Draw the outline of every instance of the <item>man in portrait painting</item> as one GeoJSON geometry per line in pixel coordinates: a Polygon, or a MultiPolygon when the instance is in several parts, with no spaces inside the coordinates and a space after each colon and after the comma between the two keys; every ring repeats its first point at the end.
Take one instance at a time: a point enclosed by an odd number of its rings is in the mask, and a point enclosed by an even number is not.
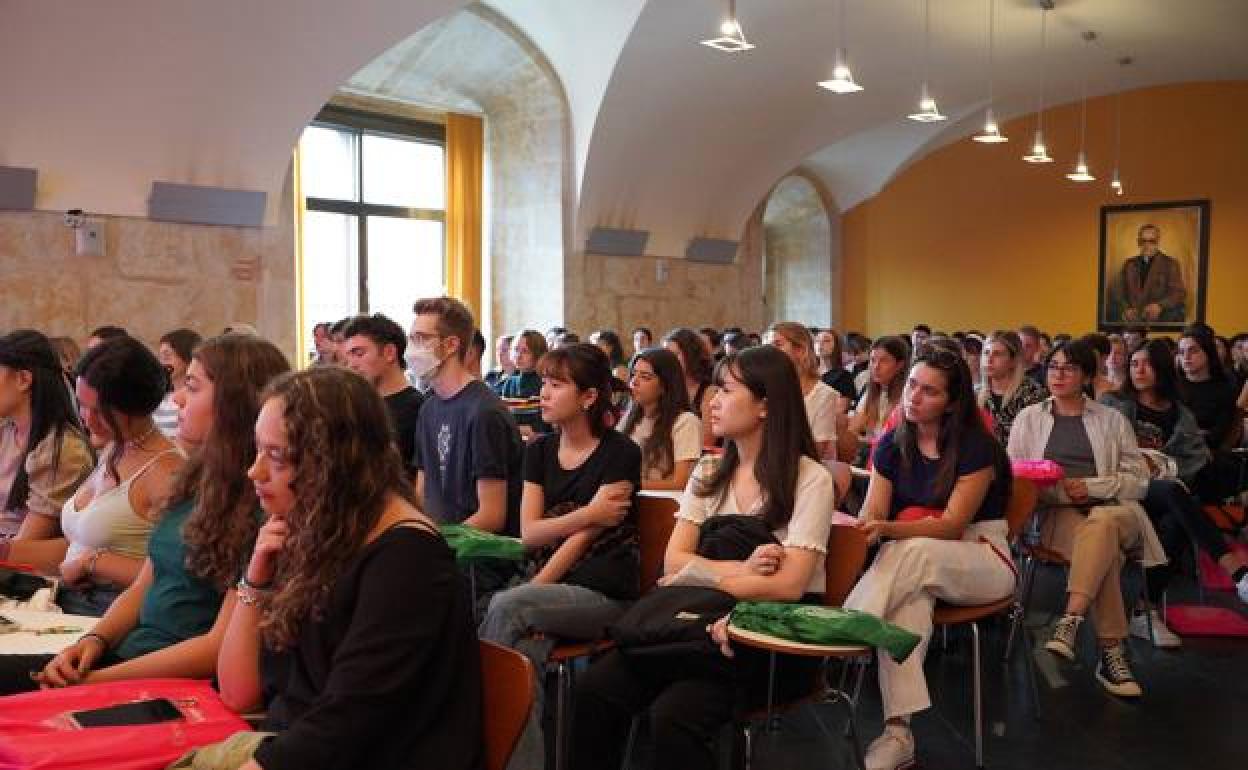
{"type": "Polygon", "coordinates": [[[1123,265],[1112,290],[1112,301],[1110,309],[1110,320],[1120,322],[1181,322],[1185,320],[1187,295],[1180,262],[1160,249],[1161,229],[1154,224],[1144,224],[1137,231],[1138,254],[1127,259],[1123,265]]]}

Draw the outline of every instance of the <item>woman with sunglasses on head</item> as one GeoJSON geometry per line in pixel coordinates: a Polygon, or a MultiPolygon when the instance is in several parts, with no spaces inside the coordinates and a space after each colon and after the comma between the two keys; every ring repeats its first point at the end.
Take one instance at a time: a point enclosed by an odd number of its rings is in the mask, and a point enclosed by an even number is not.
{"type": "MultiPolygon", "coordinates": [[[[176,396],[180,412],[177,440],[191,452],[168,506],[149,538],[147,557],[135,581],[120,594],[89,633],[57,655],[26,661],[25,672],[42,669],[38,684],[45,687],[155,677],[209,678],[215,673],[218,650],[235,601],[232,587],[251,549],[260,524],[257,497],[244,471],[254,456],[254,427],[261,391],[272,378],[290,369],[282,353],[271,343],[256,336],[230,335],[212,339],[196,348],[176,396]]],[[[0,690],[11,692],[36,686],[28,677],[18,676],[15,682],[0,683],[0,690]]]]}
{"type": "Polygon", "coordinates": [[[634,440],[642,450],[641,489],[658,490],[683,490],[702,451],[702,429],[700,421],[689,409],[683,374],[677,357],[666,349],[653,348],[640,351],[633,359],[630,381],[631,401],[619,427],[620,432],[634,440]]]}
{"type": "Polygon", "coordinates": [[[47,338],[35,330],[18,330],[0,338],[0,561],[31,565],[46,573],[55,573],[66,549],[58,518],[63,504],[93,468],[94,457],[64,381],[58,355],[47,338]]]}
{"type": "Polygon", "coordinates": [[[268,707],[262,732],[245,732],[180,761],[177,767],[198,767],[214,753],[235,757],[232,767],[269,770],[356,767],[389,770],[423,767],[476,770],[482,766],[481,691],[478,644],[473,632],[468,590],[437,527],[415,508],[381,397],[367,381],[343,368],[323,367],[281,376],[268,387],[255,427],[256,459],[248,472],[266,518],[237,589],[238,603],[230,617],[217,663],[222,701],[241,714],[268,707]]]}
{"type": "Polygon", "coordinates": [[[1121,412],[1085,397],[1085,389],[1099,372],[1096,355],[1084,340],[1056,344],[1046,362],[1046,379],[1051,398],[1022,411],[1014,421],[1007,451],[1014,460],[1050,460],[1062,466],[1065,476],[1060,484],[1040,490],[1041,538],[1044,545],[1060,553],[1070,562],[1065,611],[1044,648],[1068,661],[1074,661],[1078,631],[1086,616],[1091,615],[1096,629],[1099,651],[1096,678],[1108,692],[1121,697],[1138,697],[1143,693],[1129,666],[1124,642],[1129,630],[1120,581],[1122,566],[1130,553],[1147,568],[1166,563],[1165,553],[1140,502],[1147,493],[1148,471],[1131,426],[1121,412]]]}
{"type": "Polygon", "coordinates": [[[884,655],[879,655],[879,676],[886,730],[869,747],[865,761],[868,770],[893,770],[914,764],[914,739],[909,726],[912,715],[931,706],[922,666],[932,631],[932,614],[935,601],[974,605],[1008,597],[1016,581],[1009,555],[1005,514],[1011,480],[1008,458],[984,422],[976,404],[969,369],[959,353],[930,346],[917,359],[906,377],[901,400],[902,415],[895,429],[882,435],[874,451],[871,477],[859,524],[871,542],[882,542],[877,557],[846,600],[845,607],[870,612],[921,636],[919,647],[901,664],[884,655]]]}
{"type": "MultiPolygon", "coordinates": [[[[726,440],[723,459],[708,458],[698,465],[686,489],[666,551],[663,583],[668,585],[679,572],[701,572],[721,590],[740,600],[796,601],[807,597],[817,602],[824,589],[824,563],[834,501],[833,481],[818,459],[804,412],[797,372],[786,355],[770,345],[727,355],[717,368],[718,391],[709,406],[714,434],[726,440]],[[713,519],[734,516],[758,517],[779,543],[760,546],[744,561],[709,559],[697,554],[700,537],[713,519]]],[[[650,767],[657,769],[706,770],[715,766],[714,738],[732,715],[742,679],[751,679],[745,669],[754,656],[742,654],[737,663],[707,651],[706,665],[646,667],[616,649],[594,662],[579,680],[571,766],[581,770],[618,770],[632,716],[648,709],[654,745],[650,767]]],[[[777,685],[810,684],[808,677],[785,677],[782,670],[777,685]]]]}

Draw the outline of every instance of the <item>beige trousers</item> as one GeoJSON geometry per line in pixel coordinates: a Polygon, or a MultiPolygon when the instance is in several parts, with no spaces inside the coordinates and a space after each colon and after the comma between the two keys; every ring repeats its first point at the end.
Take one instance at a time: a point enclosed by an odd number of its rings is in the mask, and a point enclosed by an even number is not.
{"type": "Polygon", "coordinates": [[[1015,574],[988,544],[977,541],[981,535],[1008,556],[1006,523],[1002,520],[973,524],[959,541],[913,538],[889,542],[882,545],[875,561],[859,581],[845,602],[846,607],[871,613],[920,636],[920,643],[904,663],[897,663],[884,652],[879,655],[879,682],[885,719],[906,716],[929,708],[931,704],[923,670],[923,663],[933,629],[932,618],[934,604],[938,599],[956,605],[973,605],[990,603],[1011,595],[1015,588],[1015,574]]]}
{"type": "Polygon", "coordinates": [[[1128,623],[1121,589],[1121,573],[1126,554],[1140,547],[1141,535],[1138,518],[1132,510],[1123,506],[1109,505],[1095,507],[1085,513],[1079,509],[1067,507],[1046,509],[1041,525],[1041,539],[1043,544],[1066,557],[1070,562],[1068,593],[1085,595],[1090,601],[1088,614],[1100,639],[1117,640],[1127,637],[1128,623]]]}

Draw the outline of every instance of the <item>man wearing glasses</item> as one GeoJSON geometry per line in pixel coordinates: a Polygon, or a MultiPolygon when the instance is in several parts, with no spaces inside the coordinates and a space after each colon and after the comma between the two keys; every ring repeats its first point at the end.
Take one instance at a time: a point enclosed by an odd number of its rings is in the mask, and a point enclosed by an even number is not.
{"type": "Polygon", "coordinates": [[[1160,250],[1160,229],[1151,223],[1139,227],[1136,238],[1141,253],[1126,260],[1116,283],[1109,321],[1126,322],[1183,322],[1186,316],[1186,294],[1181,267],[1178,261],[1160,250]]]}

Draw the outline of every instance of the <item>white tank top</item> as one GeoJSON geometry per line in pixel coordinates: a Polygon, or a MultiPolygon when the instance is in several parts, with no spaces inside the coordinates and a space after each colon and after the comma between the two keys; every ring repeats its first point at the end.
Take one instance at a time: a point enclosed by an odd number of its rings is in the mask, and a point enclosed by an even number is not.
{"type": "MultiPolygon", "coordinates": [[[[138,559],[146,558],[148,538],[155,524],[136,514],[130,501],[129,492],[132,483],[163,456],[181,451],[173,447],[156,455],[129,477],[112,488],[96,494],[83,510],[76,509],[76,493],[68,498],[62,510],[61,525],[69,544],[66,560],[72,560],[93,549],[103,549],[116,554],[138,559]]],[[[83,484],[93,484],[97,490],[102,475],[101,470],[107,466],[102,458],[95,471],[83,484]]]]}

